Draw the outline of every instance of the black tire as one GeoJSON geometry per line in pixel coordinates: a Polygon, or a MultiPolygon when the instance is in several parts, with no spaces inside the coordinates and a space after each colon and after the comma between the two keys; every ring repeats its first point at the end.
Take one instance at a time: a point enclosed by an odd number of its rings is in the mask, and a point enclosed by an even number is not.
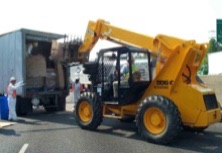
{"type": "Polygon", "coordinates": [[[44,108],[46,111],[47,112],[52,113],[50,112],[55,112],[59,110],[59,102],[57,106],[55,103],[55,97],[51,98],[53,97],[49,98],[49,103],[45,105],[44,104],[44,108]]]}
{"type": "Polygon", "coordinates": [[[32,106],[31,99],[27,98],[22,98],[24,97],[17,96],[16,105],[16,114],[19,116],[26,116],[27,114],[32,112],[33,110],[32,106]]]}
{"type": "Polygon", "coordinates": [[[93,130],[97,129],[97,127],[101,124],[102,120],[102,106],[100,102],[97,97],[97,95],[91,92],[84,92],[81,96],[76,105],[75,110],[75,119],[77,123],[82,129],[93,130]],[[87,109],[89,109],[89,116],[88,114],[86,115],[84,114],[82,108],[83,110],[83,105],[87,105],[87,109]],[[84,117],[86,117],[86,120],[84,120],[84,117]]]}
{"type": "Polygon", "coordinates": [[[62,95],[63,96],[59,96],[59,100],[58,109],[60,111],[65,111],[66,109],[66,96],[62,95]]]}
{"type": "Polygon", "coordinates": [[[44,107],[47,112],[52,112],[61,111],[65,111],[66,107],[66,96],[62,95],[60,96],[58,96],[58,103],[59,104],[55,105],[55,98],[50,98],[50,104],[49,105],[45,105],[44,107]]]}
{"type": "Polygon", "coordinates": [[[58,110],[57,107],[52,107],[48,106],[50,107],[44,106],[44,108],[47,112],[51,113],[52,112],[56,112],[58,110]]]}
{"type": "Polygon", "coordinates": [[[21,116],[26,115],[22,113],[22,105],[21,107],[22,103],[21,102],[22,98],[21,97],[17,97],[16,104],[16,112],[17,116],[21,116]]]}
{"type": "Polygon", "coordinates": [[[141,104],[138,109],[138,112],[136,118],[137,125],[139,134],[147,141],[159,144],[166,144],[170,142],[174,137],[178,135],[182,129],[182,126],[180,114],[175,104],[170,100],[166,98],[161,96],[153,95],[144,100],[141,104]],[[150,123],[154,121],[155,122],[161,122],[159,123],[150,123]],[[157,114],[158,118],[154,118],[156,117],[157,114]],[[149,124],[147,123],[150,122],[149,124]],[[159,125],[154,125],[157,124],[159,125]]]}

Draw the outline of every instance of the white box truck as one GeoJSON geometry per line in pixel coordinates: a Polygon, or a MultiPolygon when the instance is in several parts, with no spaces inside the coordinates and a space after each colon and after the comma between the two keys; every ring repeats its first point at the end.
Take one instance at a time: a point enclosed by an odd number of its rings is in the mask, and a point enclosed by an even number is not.
{"type": "Polygon", "coordinates": [[[0,35],[0,59],[1,63],[0,66],[0,93],[6,93],[6,89],[9,82],[10,77],[14,76],[17,80],[17,82],[24,81],[26,84],[17,90],[17,101],[16,110],[18,115],[23,115],[28,113],[32,111],[33,105],[37,106],[42,105],[48,111],[65,110],[65,99],[69,92],[69,68],[60,61],[55,61],[50,58],[52,43],[53,40],[63,39],[65,35],[43,32],[33,30],[25,29],[21,29],[15,31],[0,35]]]}

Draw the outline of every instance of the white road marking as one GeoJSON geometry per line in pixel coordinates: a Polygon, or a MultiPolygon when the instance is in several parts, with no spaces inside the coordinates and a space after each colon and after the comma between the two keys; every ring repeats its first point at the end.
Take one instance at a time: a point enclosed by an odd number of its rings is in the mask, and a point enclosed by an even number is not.
{"type": "Polygon", "coordinates": [[[20,153],[25,153],[26,149],[28,148],[29,144],[26,143],[26,145],[25,143],[19,152],[20,153]]]}

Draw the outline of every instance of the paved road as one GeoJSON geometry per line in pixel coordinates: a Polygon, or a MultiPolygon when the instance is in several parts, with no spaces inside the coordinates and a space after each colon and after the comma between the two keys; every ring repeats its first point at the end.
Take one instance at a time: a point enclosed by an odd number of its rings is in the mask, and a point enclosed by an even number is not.
{"type": "Polygon", "coordinates": [[[76,124],[71,111],[73,105],[68,104],[66,112],[51,113],[47,113],[43,110],[38,110],[26,117],[20,118],[17,124],[0,129],[0,153],[18,153],[19,151],[29,153],[69,153],[73,152],[80,153],[115,153],[119,152],[124,153],[150,153],[154,152],[163,153],[178,153],[201,152],[222,152],[222,122],[209,127],[204,133],[182,132],[173,143],[167,146],[156,145],[146,142],[139,137],[135,124],[127,123],[122,123],[117,120],[109,119],[104,119],[102,124],[97,131],[88,131],[80,129],[76,124]]]}

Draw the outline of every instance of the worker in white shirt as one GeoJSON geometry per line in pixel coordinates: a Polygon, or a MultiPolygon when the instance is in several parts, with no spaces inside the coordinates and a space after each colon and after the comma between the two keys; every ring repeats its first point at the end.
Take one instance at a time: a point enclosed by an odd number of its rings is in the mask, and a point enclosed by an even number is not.
{"type": "Polygon", "coordinates": [[[16,89],[22,86],[23,85],[25,84],[22,82],[20,82],[16,84],[16,80],[15,77],[11,77],[10,80],[10,82],[7,88],[8,100],[9,113],[9,117],[8,120],[12,120],[15,121],[17,120],[17,116],[15,108],[16,106],[16,89]]]}

